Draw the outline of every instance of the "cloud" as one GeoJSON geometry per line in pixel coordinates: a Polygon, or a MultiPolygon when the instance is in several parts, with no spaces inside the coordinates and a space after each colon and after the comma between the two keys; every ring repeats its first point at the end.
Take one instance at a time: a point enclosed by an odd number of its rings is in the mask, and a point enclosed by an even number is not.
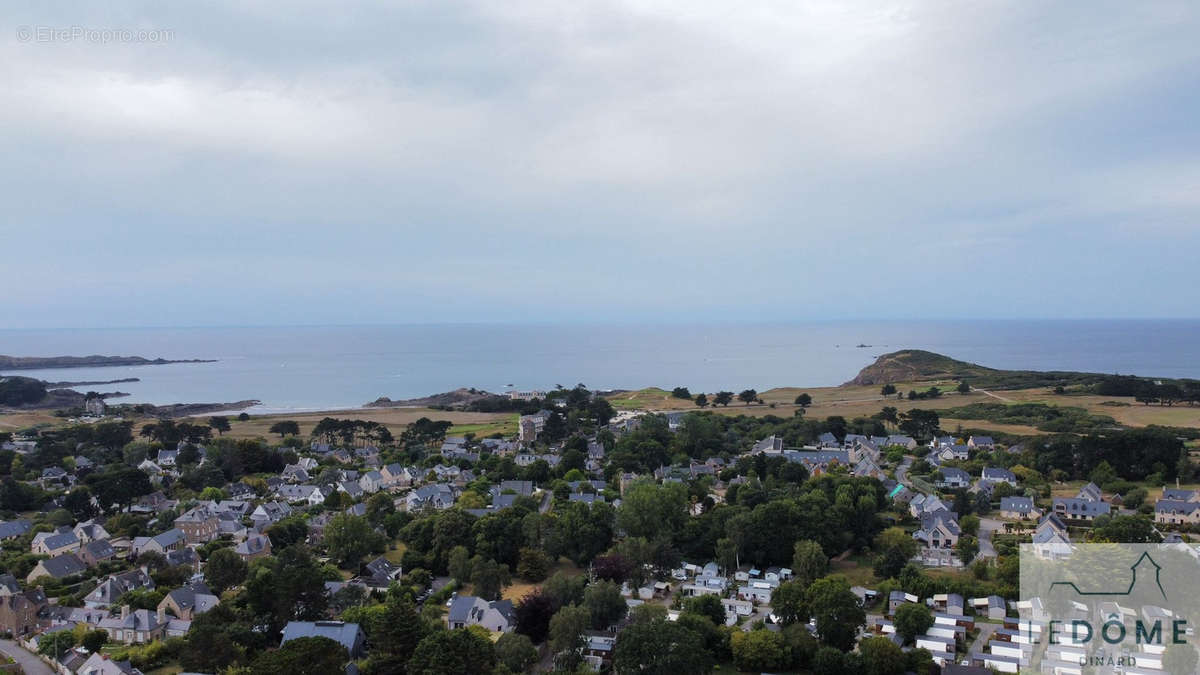
{"type": "Polygon", "coordinates": [[[6,262],[17,278],[41,278],[43,291],[0,298],[13,325],[195,322],[184,301],[213,306],[232,322],[278,321],[309,303],[312,320],[342,321],[368,315],[406,320],[501,319],[553,310],[559,318],[1014,316],[1193,315],[1200,292],[1184,270],[1159,264],[1113,294],[1096,292],[1097,270],[1128,269],[1130,260],[1175,260],[1200,245],[1196,116],[1200,13],[1187,3],[1096,5],[1086,11],[1037,3],[917,4],[610,2],[435,3],[160,6],[27,6],[3,10],[5,30],[40,25],[171,29],[171,40],[152,44],[0,42],[0,149],[12,160],[0,168],[7,203],[0,224],[7,248],[39,254],[6,262]],[[101,308],[99,299],[135,293],[146,302],[101,308]],[[1004,292],[981,291],[1005,268],[1004,292]],[[978,283],[945,284],[951,272],[978,283]]]}

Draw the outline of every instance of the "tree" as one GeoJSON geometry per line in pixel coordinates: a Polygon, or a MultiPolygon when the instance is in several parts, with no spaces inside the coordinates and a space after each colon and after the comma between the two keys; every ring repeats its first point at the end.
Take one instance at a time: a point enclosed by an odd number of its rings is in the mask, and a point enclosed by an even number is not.
{"type": "Polygon", "coordinates": [[[289,420],[284,420],[275,423],[267,430],[271,433],[279,434],[281,438],[290,435],[300,435],[300,428],[297,422],[289,420]]]}
{"type": "Polygon", "coordinates": [[[959,558],[964,565],[968,564],[974,559],[978,552],[979,548],[978,540],[976,537],[964,534],[959,539],[956,549],[959,558]]]}
{"type": "Polygon", "coordinates": [[[754,630],[749,632],[737,631],[730,636],[730,644],[735,666],[742,671],[767,671],[787,668],[790,662],[790,656],[782,634],[767,630],[754,630]]]}
{"type": "Polygon", "coordinates": [[[211,553],[204,568],[205,579],[209,586],[219,595],[229,588],[239,585],[246,579],[248,567],[246,562],[234,551],[229,548],[221,548],[211,553]]]}
{"type": "Polygon", "coordinates": [[[553,653],[557,653],[567,650],[574,650],[578,645],[580,637],[590,624],[591,614],[588,608],[574,605],[570,605],[562,608],[555,613],[549,622],[549,634],[550,646],[553,653]]]}
{"type": "Polygon", "coordinates": [[[971,391],[971,387],[966,380],[962,380],[956,387],[956,391],[961,394],[966,394],[971,391]]]}
{"type": "Polygon", "coordinates": [[[847,651],[853,647],[858,630],[866,621],[865,613],[845,579],[837,575],[817,580],[811,585],[807,595],[808,606],[812,609],[818,635],[825,644],[847,651]]]}
{"type": "Polygon", "coordinates": [[[460,673],[490,673],[495,665],[495,649],[486,632],[473,627],[466,629],[444,630],[436,631],[421,640],[408,664],[407,671],[408,675],[456,675],[460,673]]]}
{"type": "Polygon", "coordinates": [[[378,542],[378,536],[370,527],[365,518],[343,513],[339,513],[332,518],[326,527],[323,541],[327,552],[336,564],[345,567],[355,567],[366,555],[370,553],[378,542]]]}
{"type": "Polygon", "coordinates": [[[292,675],[322,675],[328,673],[341,672],[349,659],[345,648],[336,641],[325,637],[302,637],[285,642],[279,649],[262,653],[254,660],[252,670],[257,673],[288,673],[292,675]]]}
{"type": "Polygon", "coordinates": [[[498,563],[494,560],[483,558],[477,555],[473,558],[471,582],[474,586],[476,595],[488,601],[499,599],[502,588],[510,582],[508,566],[498,563]]]}
{"type": "Polygon", "coordinates": [[[401,671],[429,630],[409,599],[391,598],[383,606],[381,611],[374,612],[367,628],[371,644],[371,662],[374,670],[378,672],[394,672],[401,671]]]}
{"type": "Polygon", "coordinates": [[[265,533],[270,539],[273,549],[282,549],[297,543],[304,543],[307,539],[308,527],[303,518],[297,515],[293,515],[283,519],[268,527],[265,533]]]}
{"type": "Polygon", "coordinates": [[[675,387],[672,392],[672,396],[675,398],[689,400],[693,398],[689,391],[687,387],[675,387]]]}
{"type": "Polygon", "coordinates": [[[220,435],[230,430],[231,426],[227,417],[223,416],[213,416],[209,418],[208,425],[220,435]]]}
{"type": "Polygon", "coordinates": [[[794,401],[795,405],[803,407],[807,407],[812,404],[813,399],[811,395],[807,393],[802,393],[797,395],[794,401]]]}
{"type": "Polygon", "coordinates": [[[535,643],[540,643],[544,641],[549,631],[551,619],[556,609],[555,601],[540,588],[535,588],[524,596],[514,609],[516,621],[515,631],[527,636],[535,643]]]}
{"type": "Polygon", "coordinates": [[[523,579],[533,582],[540,582],[547,577],[551,563],[546,553],[537,548],[521,548],[517,570],[517,575],[523,579]]]}
{"type": "Polygon", "coordinates": [[[619,634],[614,651],[614,671],[624,674],[669,675],[699,675],[710,672],[713,662],[700,636],[675,622],[658,619],[630,624],[619,634]]]}
{"type": "Polygon", "coordinates": [[[715,625],[723,625],[725,621],[725,610],[719,598],[714,595],[706,594],[686,599],[682,608],[684,612],[704,617],[711,621],[715,625]]]}
{"type": "Polygon", "coordinates": [[[696,395],[694,399],[694,403],[701,408],[707,407],[709,404],[708,398],[705,393],[701,393],[696,395]]]}
{"type": "Polygon", "coordinates": [[[781,623],[786,626],[796,623],[806,623],[809,618],[809,609],[807,603],[807,587],[798,580],[783,582],[771,595],[771,605],[775,614],[780,617],[781,623]]]}
{"type": "Polygon", "coordinates": [[[897,393],[896,387],[892,384],[884,384],[881,388],[880,392],[882,396],[889,396],[897,393]]]}
{"type": "Polygon", "coordinates": [[[76,645],[76,639],[73,631],[67,630],[63,630],[44,635],[40,640],[38,646],[38,652],[43,655],[54,657],[64,654],[76,645]]]}
{"type": "Polygon", "coordinates": [[[496,659],[498,663],[502,664],[514,673],[522,673],[537,660],[537,651],[528,636],[518,633],[505,633],[499,637],[495,645],[496,659]]]}
{"type": "Polygon", "coordinates": [[[591,626],[596,629],[604,630],[618,622],[626,614],[627,606],[618,585],[611,581],[599,581],[586,587],[584,593],[584,605],[590,613],[591,626]]]}
{"type": "Polygon", "coordinates": [[[90,652],[96,652],[108,642],[108,632],[102,629],[88,630],[80,640],[80,645],[90,652]]]}
{"type": "Polygon", "coordinates": [[[471,575],[471,564],[470,553],[465,546],[459,545],[454,547],[449,551],[448,558],[448,572],[450,576],[461,584],[469,582],[471,575]]]}
{"type": "Polygon", "coordinates": [[[606,555],[597,556],[592,562],[592,571],[596,578],[618,582],[623,582],[628,577],[634,566],[632,562],[620,554],[614,553],[606,555]]]}
{"type": "Polygon", "coordinates": [[[748,405],[756,401],[758,396],[756,390],[752,389],[748,389],[741,391],[738,395],[738,399],[742,401],[747,405],[748,405]]]}
{"type": "Polygon", "coordinates": [[[899,430],[917,439],[926,439],[934,436],[939,429],[940,419],[937,411],[932,410],[912,409],[900,414],[899,430]]]}
{"type": "Polygon", "coordinates": [[[859,648],[862,658],[864,675],[903,675],[907,670],[908,660],[902,649],[887,638],[880,636],[866,639],[860,643],[859,648]]]}
{"type": "Polygon", "coordinates": [[[77,486],[69,492],[64,499],[63,506],[72,513],[77,520],[81,521],[86,520],[95,516],[98,511],[92,501],[92,494],[89,488],[85,486],[77,486]]]}
{"type": "Polygon", "coordinates": [[[829,560],[820,544],[811,540],[800,540],[795,543],[792,564],[792,569],[794,577],[803,584],[805,588],[818,578],[823,577],[828,568],[829,560]]]}
{"type": "Polygon", "coordinates": [[[1148,517],[1139,515],[1119,515],[1108,517],[1102,516],[1097,518],[1087,540],[1094,543],[1110,542],[1117,543],[1156,543],[1162,540],[1155,529],[1154,524],[1148,517]]]}
{"type": "Polygon", "coordinates": [[[733,400],[734,396],[732,392],[726,391],[721,391],[716,393],[713,400],[713,404],[727,407],[733,400]]]}
{"type": "Polygon", "coordinates": [[[934,620],[930,609],[923,604],[906,602],[898,607],[893,619],[896,631],[908,641],[912,641],[919,635],[923,635],[932,625],[934,620]]]}

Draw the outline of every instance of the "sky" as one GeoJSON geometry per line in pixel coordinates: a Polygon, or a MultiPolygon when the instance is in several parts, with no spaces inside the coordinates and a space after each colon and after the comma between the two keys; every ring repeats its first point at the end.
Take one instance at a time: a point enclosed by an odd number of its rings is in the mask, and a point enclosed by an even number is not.
{"type": "Polygon", "coordinates": [[[540,321],[646,321],[925,318],[1200,317],[1200,124],[1200,6],[1190,3],[905,2],[424,1],[396,3],[17,1],[0,6],[0,270],[0,328],[540,321]]]}

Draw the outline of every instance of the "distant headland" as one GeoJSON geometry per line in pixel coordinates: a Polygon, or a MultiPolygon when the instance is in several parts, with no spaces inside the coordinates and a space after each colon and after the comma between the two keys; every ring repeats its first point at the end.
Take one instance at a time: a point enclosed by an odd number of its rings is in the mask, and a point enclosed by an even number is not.
{"type": "Polygon", "coordinates": [[[178,363],[205,363],[216,362],[212,359],[193,359],[173,360],[160,358],[150,359],[138,356],[104,356],[100,355],[80,356],[32,357],[21,357],[0,355],[0,371],[69,368],[124,366],[158,365],[178,363]]]}

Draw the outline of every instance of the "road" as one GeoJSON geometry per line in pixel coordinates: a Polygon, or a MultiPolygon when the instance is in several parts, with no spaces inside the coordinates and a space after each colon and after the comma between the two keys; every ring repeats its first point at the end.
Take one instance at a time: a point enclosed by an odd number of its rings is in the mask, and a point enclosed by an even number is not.
{"type": "Polygon", "coordinates": [[[991,558],[997,556],[992,540],[992,534],[996,531],[1003,528],[1003,522],[992,518],[981,518],[979,529],[979,548],[978,557],[983,558],[991,558]]]}
{"type": "Polygon", "coordinates": [[[898,483],[908,485],[907,478],[907,472],[913,462],[913,456],[905,456],[900,464],[895,468],[895,478],[898,483]]]}
{"type": "Polygon", "coordinates": [[[33,654],[17,644],[12,640],[0,640],[0,650],[12,658],[19,664],[27,675],[55,675],[55,671],[33,654]]]}

